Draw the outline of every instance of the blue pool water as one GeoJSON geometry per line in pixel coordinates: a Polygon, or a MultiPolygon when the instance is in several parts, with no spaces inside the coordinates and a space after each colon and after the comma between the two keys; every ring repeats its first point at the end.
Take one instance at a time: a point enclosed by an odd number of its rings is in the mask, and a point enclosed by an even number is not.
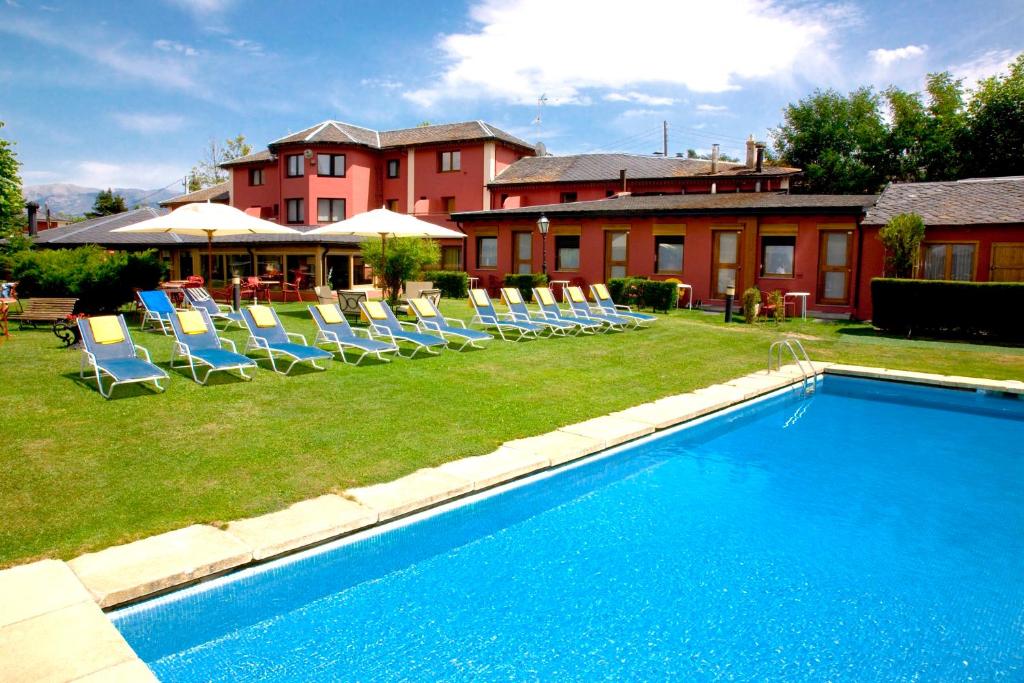
{"type": "Polygon", "coordinates": [[[115,624],[159,678],[166,681],[309,680],[597,680],[602,679],[979,681],[1024,680],[1024,400],[830,376],[812,399],[787,393],[441,514],[114,613],[115,624]]]}

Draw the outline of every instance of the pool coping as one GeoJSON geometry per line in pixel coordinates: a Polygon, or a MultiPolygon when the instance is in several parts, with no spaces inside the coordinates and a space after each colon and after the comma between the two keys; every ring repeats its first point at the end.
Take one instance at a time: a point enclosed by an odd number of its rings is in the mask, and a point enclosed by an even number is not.
{"type": "MultiPolygon", "coordinates": [[[[393,481],[320,496],[265,515],[230,522],[222,528],[198,524],[80,556],[68,561],[44,560],[0,571],[0,602],[6,609],[0,617],[0,668],[16,680],[87,681],[156,681],[121,635],[105,612],[373,529],[511,482],[567,465],[661,431],[701,419],[759,397],[805,382],[805,374],[795,363],[770,372],[760,371],[682,394],[670,396],[534,436],[507,441],[491,453],[464,458],[417,471],[393,481]]],[[[1024,382],[892,370],[884,368],[815,362],[815,375],[832,374],[967,390],[1006,393],[1024,399],[1024,382]]]]}

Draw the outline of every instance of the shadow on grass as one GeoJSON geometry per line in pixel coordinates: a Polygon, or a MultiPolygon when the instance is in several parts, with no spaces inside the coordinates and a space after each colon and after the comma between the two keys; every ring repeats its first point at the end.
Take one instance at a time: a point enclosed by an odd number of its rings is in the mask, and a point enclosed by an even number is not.
{"type": "Polygon", "coordinates": [[[837,335],[863,340],[897,342],[916,342],[956,346],[971,346],[994,347],[1018,349],[1024,348],[1024,343],[998,339],[984,339],[953,337],[941,337],[922,335],[909,335],[899,334],[861,325],[857,326],[842,327],[837,330],[837,335]]]}
{"type": "MultiPolygon", "coordinates": [[[[140,383],[123,384],[115,386],[109,399],[102,396],[97,388],[95,376],[88,374],[84,377],[80,377],[78,372],[67,372],[60,375],[70,380],[81,389],[86,390],[93,394],[99,399],[104,401],[108,400],[112,401],[153,396],[157,396],[165,392],[169,386],[169,379],[162,379],[164,391],[157,391],[151,382],[144,385],[140,383]]],[[[109,386],[107,383],[109,378],[104,378],[104,387],[109,386]]]]}
{"type": "MultiPolygon", "coordinates": [[[[196,373],[201,379],[205,377],[205,382],[202,386],[214,386],[231,385],[250,382],[254,376],[250,375],[248,380],[239,375],[237,370],[225,370],[213,371],[207,377],[206,372],[207,368],[203,366],[197,366],[196,373]]],[[[168,364],[160,364],[170,375],[180,377],[190,382],[195,382],[188,364],[171,368],[168,364]]],[[[247,372],[252,373],[256,372],[259,368],[246,368],[247,372]]]]}

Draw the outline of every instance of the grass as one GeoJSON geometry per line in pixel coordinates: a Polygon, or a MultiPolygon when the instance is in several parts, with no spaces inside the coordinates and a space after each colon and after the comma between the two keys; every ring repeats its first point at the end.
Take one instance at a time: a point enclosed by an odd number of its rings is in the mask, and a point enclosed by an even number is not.
{"type": "MultiPolygon", "coordinates": [[[[488,349],[355,368],[334,362],[327,372],[299,371],[286,378],[261,369],[250,383],[215,375],[209,387],[198,386],[180,372],[173,372],[167,393],[157,395],[137,386],[117,387],[112,401],[102,400],[91,384],[78,381],[79,352],[62,349],[50,331],[16,331],[0,348],[0,402],[5,414],[0,462],[0,567],[46,556],[64,558],[194,523],[215,523],[268,512],[309,497],[391,479],[457,458],[490,452],[506,440],[535,434],[670,394],[683,392],[763,368],[768,344],[785,332],[802,335],[812,359],[996,378],[1024,377],[1024,349],[886,338],[859,324],[792,321],[784,324],[724,324],[719,315],[682,311],[666,316],[652,329],[627,333],[511,344],[495,340],[488,349]]],[[[312,338],[313,328],[303,305],[279,306],[285,326],[312,338]]],[[[158,333],[138,333],[134,337],[163,365],[169,356],[171,341],[158,333]]],[[[464,301],[447,301],[446,313],[467,319],[470,313],[464,301]]],[[[241,344],[245,335],[235,328],[226,334],[241,344]]]]}

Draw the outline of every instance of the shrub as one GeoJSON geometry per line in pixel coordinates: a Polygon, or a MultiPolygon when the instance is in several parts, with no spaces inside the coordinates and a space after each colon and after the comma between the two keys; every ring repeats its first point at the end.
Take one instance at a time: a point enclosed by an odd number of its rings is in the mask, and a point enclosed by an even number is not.
{"type": "Polygon", "coordinates": [[[640,306],[642,301],[642,294],[643,286],[647,279],[640,277],[627,277],[623,278],[613,278],[608,281],[607,285],[609,290],[609,294],[616,304],[636,306],[640,306]]]}
{"type": "Polygon", "coordinates": [[[925,235],[925,225],[921,216],[913,213],[904,213],[895,216],[884,226],[880,229],[877,237],[883,243],[885,250],[885,261],[886,273],[898,278],[908,278],[913,276],[916,268],[920,251],[920,245],[925,235]]]}
{"type": "Polygon", "coordinates": [[[984,283],[885,278],[876,278],[871,281],[873,317],[872,324],[881,329],[902,334],[931,334],[970,337],[986,337],[1017,341],[1024,341],[1024,324],[1021,320],[1021,304],[1024,300],[1024,283],[984,283]]]}
{"type": "Polygon", "coordinates": [[[416,279],[427,265],[439,263],[440,257],[440,249],[434,240],[421,239],[412,237],[395,237],[387,240],[385,245],[381,240],[370,239],[361,243],[361,250],[364,261],[371,266],[374,272],[383,283],[384,295],[393,306],[397,301],[399,292],[406,281],[416,279]]]}
{"type": "Polygon", "coordinates": [[[163,266],[154,250],[142,252],[107,252],[96,245],[69,250],[26,250],[13,255],[12,276],[19,281],[19,297],[75,297],[79,299],[78,312],[94,314],[117,311],[120,307],[134,299],[134,288],[151,289],[157,286],[163,273],[163,266]]]}
{"type": "Polygon", "coordinates": [[[776,289],[771,291],[769,294],[769,303],[772,307],[774,318],[776,322],[785,322],[785,301],[784,296],[781,291],[776,289]]]}
{"type": "Polygon", "coordinates": [[[653,310],[661,310],[667,312],[678,295],[678,289],[675,283],[651,280],[640,277],[611,278],[607,284],[610,295],[615,303],[633,306],[638,308],[649,307],[653,310]]]}
{"type": "Polygon", "coordinates": [[[461,271],[451,271],[436,270],[424,272],[424,279],[432,282],[435,288],[441,290],[442,296],[446,298],[464,298],[467,296],[468,284],[468,273],[461,271]]]}
{"type": "Polygon", "coordinates": [[[507,287],[516,287],[520,291],[524,301],[532,301],[532,288],[546,286],[548,281],[546,274],[540,273],[533,273],[529,274],[506,274],[504,277],[504,285],[507,287]]]}
{"type": "Polygon", "coordinates": [[[759,289],[755,287],[750,287],[744,291],[742,298],[744,319],[747,324],[755,322],[758,311],[758,307],[761,302],[761,293],[759,289]]]}

